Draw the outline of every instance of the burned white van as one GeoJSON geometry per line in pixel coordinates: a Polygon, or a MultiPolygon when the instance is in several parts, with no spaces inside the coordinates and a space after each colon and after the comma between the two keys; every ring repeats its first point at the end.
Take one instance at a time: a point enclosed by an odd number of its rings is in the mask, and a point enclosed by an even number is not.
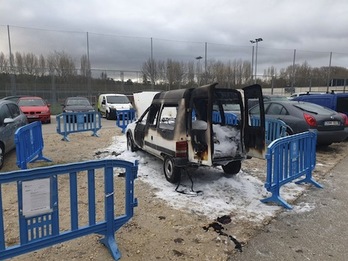
{"type": "Polygon", "coordinates": [[[243,88],[244,102],[241,92],[233,89],[219,88],[214,84],[194,88],[166,91],[155,94],[151,104],[136,121],[128,125],[126,132],[127,138],[127,148],[132,151],[143,150],[163,160],[164,175],[169,182],[176,183],[180,180],[181,170],[203,166],[221,166],[226,175],[234,175],[240,171],[242,161],[249,157],[263,157],[266,148],[265,141],[265,121],[261,85],[254,85],[243,88]],[[259,99],[260,113],[257,126],[251,126],[248,111],[248,99],[259,99]]]}

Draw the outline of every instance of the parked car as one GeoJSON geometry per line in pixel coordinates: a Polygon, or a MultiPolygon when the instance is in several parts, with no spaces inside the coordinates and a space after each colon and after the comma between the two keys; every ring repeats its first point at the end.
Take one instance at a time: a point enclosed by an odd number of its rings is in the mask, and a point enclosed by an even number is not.
{"type": "Polygon", "coordinates": [[[306,91],[308,92],[300,92],[291,94],[289,98],[291,99],[293,98],[302,96],[307,95],[313,95],[324,94],[320,92],[312,92],[306,91]]]}
{"type": "Polygon", "coordinates": [[[14,137],[17,129],[27,124],[28,123],[27,118],[23,112],[22,112],[17,104],[11,101],[5,100],[0,100],[0,169],[3,167],[5,154],[15,148],[15,141],[14,137]]]}
{"type": "Polygon", "coordinates": [[[44,100],[40,97],[39,97],[23,96],[25,97],[20,97],[17,102],[19,107],[26,116],[28,120],[28,122],[39,121],[43,123],[51,123],[51,117],[50,104],[49,104],[44,100]]]}
{"type": "MultiPolygon", "coordinates": [[[[278,95],[263,95],[263,100],[264,102],[269,101],[279,101],[279,100],[281,101],[286,100],[284,101],[288,100],[288,98],[284,96],[278,95]]],[[[250,99],[249,102],[249,108],[250,108],[259,102],[258,101],[257,99],[250,99]]]]}
{"type": "MultiPolygon", "coordinates": [[[[176,183],[180,180],[181,170],[185,169],[196,168],[200,166],[221,166],[226,175],[237,174],[240,170],[242,161],[248,157],[258,157],[263,158],[265,150],[265,136],[263,106],[263,102],[260,102],[259,114],[260,120],[260,126],[249,126],[248,113],[243,113],[249,109],[242,104],[248,104],[248,100],[256,98],[262,101],[262,91],[260,85],[254,85],[243,88],[244,96],[244,103],[240,91],[233,89],[217,88],[217,83],[194,88],[173,90],[155,93],[151,104],[136,121],[128,125],[126,130],[127,148],[132,151],[140,149],[149,153],[163,160],[164,175],[169,182],[176,183]],[[228,120],[228,113],[225,108],[235,107],[233,103],[244,109],[241,112],[242,118],[237,125],[230,124],[228,120]],[[234,106],[227,106],[229,104],[234,106]]],[[[148,103],[147,99],[139,97],[144,93],[134,94],[135,109],[144,107],[136,103],[143,102],[148,103]]],[[[146,98],[149,94],[144,92],[146,98]]]]}
{"type": "Polygon", "coordinates": [[[91,112],[95,111],[95,109],[90,102],[86,97],[68,97],[67,99],[66,97],[64,104],[62,104],[63,108],[63,112],[91,112]]]}
{"type": "MultiPolygon", "coordinates": [[[[287,101],[276,101],[264,102],[264,106],[266,118],[279,119],[285,122],[287,126],[286,133],[289,135],[309,131],[313,131],[317,132],[317,145],[329,145],[336,142],[341,142],[347,138],[347,132],[344,130],[347,123],[342,115],[332,110],[322,106],[307,102],[291,101],[287,101]]],[[[259,107],[255,106],[249,110],[251,115],[259,113],[259,107]]]]}
{"type": "MultiPolygon", "coordinates": [[[[88,99],[85,97],[68,97],[62,105],[62,109],[63,113],[69,113],[73,112],[75,113],[82,112],[86,113],[95,112],[95,109],[88,99]]],[[[92,115],[88,115],[84,120],[85,122],[89,122],[93,121],[92,115]]],[[[76,116],[70,118],[67,116],[66,122],[71,121],[75,122],[77,121],[76,116]]]]}
{"type": "Polygon", "coordinates": [[[123,94],[100,94],[98,98],[98,103],[97,107],[100,114],[104,116],[108,119],[116,119],[117,115],[117,110],[128,110],[132,108],[132,106],[127,96],[123,94]]]}
{"type": "Polygon", "coordinates": [[[16,103],[17,103],[19,98],[23,97],[23,95],[16,95],[12,96],[7,96],[2,98],[2,99],[12,101],[16,103]]]}
{"type": "Polygon", "coordinates": [[[310,102],[313,103],[320,105],[345,114],[348,115],[348,93],[326,93],[328,94],[304,95],[293,98],[293,100],[310,102]]]}

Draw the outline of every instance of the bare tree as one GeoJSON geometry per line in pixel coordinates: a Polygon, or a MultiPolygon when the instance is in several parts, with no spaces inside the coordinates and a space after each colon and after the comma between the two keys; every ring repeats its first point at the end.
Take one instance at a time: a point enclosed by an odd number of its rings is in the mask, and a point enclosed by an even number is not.
{"type": "Polygon", "coordinates": [[[189,61],[191,62],[188,62],[187,67],[187,80],[189,85],[194,85],[195,81],[194,63],[193,61],[189,61]]]}
{"type": "Polygon", "coordinates": [[[155,85],[159,77],[159,73],[156,61],[153,59],[149,58],[145,63],[144,61],[142,68],[142,73],[147,76],[145,77],[148,79],[150,79],[152,85],[155,85]]]}
{"type": "Polygon", "coordinates": [[[161,82],[166,82],[166,77],[167,79],[166,72],[167,74],[166,65],[164,61],[158,61],[157,63],[158,79],[161,82]]]}
{"type": "Polygon", "coordinates": [[[41,54],[39,58],[39,71],[41,76],[45,75],[46,71],[46,60],[42,54],[41,54]]]}
{"type": "Polygon", "coordinates": [[[39,62],[37,57],[33,53],[29,53],[24,56],[24,65],[26,73],[30,75],[37,75],[38,73],[38,66],[39,62]]]}
{"type": "Polygon", "coordinates": [[[66,77],[74,75],[76,75],[76,70],[75,65],[73,60],[69,55],[64,52],[59,52],[55,51],[55,52],[50,54],[47,59],[48,66],[50,73],[55,73],[58,75],[56,76],[66,77]]]}
{"type": "Polygon", "coordinates": [[[15,55],[15,64],[17,71],[19,74],[23,74],[24,72],[24,60],[22,54],[18,52],[16,52],[15,55]]]}
{"type": "Polygon", "coordinates": [[[91,68],[90,61],[88,59],[87,55],[82,55],[81,60],[81,75],[86,77],[90,77],[91,75],[91,68]]]}
{"type": "Polygon", "coordinates": [[[5,56],[3,52],[0,52],[0,73],[8,73],[9,71],[9,65],[8,61],[5,56]]]}

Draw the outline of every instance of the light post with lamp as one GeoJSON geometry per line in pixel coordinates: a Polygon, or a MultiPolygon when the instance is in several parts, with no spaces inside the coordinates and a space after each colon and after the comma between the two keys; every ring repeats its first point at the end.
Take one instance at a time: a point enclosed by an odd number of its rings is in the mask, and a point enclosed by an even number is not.
{"type": "Polygon", "coordinates": [[[196,57],[194,58],[198,61],[197,68],[197,81],[198,87],[201,83],[201,78],[202,74],[200,61],[203,57],[201,56],[196,57]]]}
{"type": "MultiPolygon", "coordinates": [[[[252,46],[252,50],[251,65],[251,82],[253,82],[254,68],[254,46],[253,44],[252,46]]],[[[251,43],[254,44],[255,42],[254,40],[250,40],[251,43]]]]}
{"type": "MultiPolygon", "coordinates": [[[[256,84],[257,76],[257,63],[258,47],[258,43],[264,40],[261,38],[256,38],[255,40],[250,40],[250,41],[252,44],[256,43],[255,59],[255,73],[254,81],[256,84]]],[[[253,62],[253,57],[252,59],[252,64],[253,62]]]]}

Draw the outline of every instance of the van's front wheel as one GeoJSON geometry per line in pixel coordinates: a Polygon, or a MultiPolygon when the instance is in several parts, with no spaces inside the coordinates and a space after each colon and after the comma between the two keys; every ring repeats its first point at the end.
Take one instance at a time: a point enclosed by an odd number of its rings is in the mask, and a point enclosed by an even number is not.
{"type": "Polygon", "coordinates": [[[241,161],[233,161],[223,166],[222,167],[224,171],[225,174],[230,175],[234,175],[238,173],[240,171],[241,167],[241,161]]]}
{"type": "Polygon", "coordinates": [[[111,120],[111,116],[109,112],[107,110],[106,113],[106,118],[107,120],[111,120]]]}
{"type": "Polygon", "coordinates": [[[164,158],[163,167],[164,173],[167,180],[168,181],[171,183],[176,183],[180,180],[181,170],[179,167],[175,166],[174,161],[171,157],[168,156],[164,158]]]}
{"type": "Polygon", "coordinates": [[[133,136],[129,133],[127,133],[127,150],[131,151],[132,152],[138,151],[137,150],[138,148],[137,147],[134,143],[132,137],[133,136]]]}

